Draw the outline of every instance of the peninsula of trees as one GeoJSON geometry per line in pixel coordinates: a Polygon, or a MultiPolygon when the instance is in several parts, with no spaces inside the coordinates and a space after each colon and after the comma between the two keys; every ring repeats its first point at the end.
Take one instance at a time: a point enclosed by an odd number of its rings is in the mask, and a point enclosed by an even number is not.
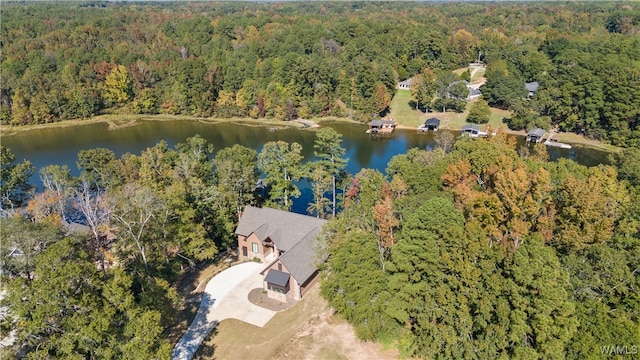
{"type": "Polygon", "coordinates": [[[63,166],[49,165],[39,172],[44,189],[38,194],[29,180],[36,170],[28,160],[17,161],[11,150],[0,146],[0,277],[6,290],[0,314],[0,336],[13,332],[17,341],[1,355],[14,358],[169,359],[172,344],[166,339],[183,298],[176,290],[176,279],[200,262],[217,260],[218,254],[232,244],[239,211],[249,204],[287,209],[300,193],[296,181],[308,180],[314,196],[307,213],[330,219],[324,233],[321,293],[338,315],[351,322],[360,338],[390,343],[408,358],[556,358],[580,359],[637,353],[640,342],[640,113],[638,9],[634,3],[517,3],[511,4],[349,3],[154,3],[81,2],[65,4],[2,3],[0,117],[3,124],[36,124],[108,113],[154,113],[287,119],[331,115],[365,120],[385,112],[398,80],[416,79],[416,107],[429,108],[439,99],[457,100],[451,70],[480,58],[487,64],[483,103],[473,113],[483,115],[487,104],[512,110],[510,127],[555,126],[627,147],[606,164],[588,168],[566,159],[550,162],[544,145],[536,144],[521,152],[501,130],[485,139],[455,139],[439,131],[435,150],[412,149],[391,159],[384,173],[366,168],[354,175],[345,174],[346,154],[340,134],[330,128],[317,130],[313,160],[304,164],[301,144],[285,141],[269,142],[258,152],[238,144],[217,152],[199,135],[171,148],[164,140],[138,154],[115,155],[112,150],[97,148],[78,153],[79,177],[63,166]],[[523,83],[538,81],[537,93],[528,98],[523,83]]]}
{"type": "Polygon", "coordinates": [[[514,116],[506,120],[511,128],[555,127],[624,146],[639,146],[640,61],[639,12],[637,4],[612,2],[558,3],[409,3],[395,2],[267,3],[121,3],[88,1],[62,4],[3,3],[0,33],[2,38],[0,100],[0,121],[4,124],[24,125],[87,117],[101,113],[179,114],[199,116],[293,119],[326,116],[350,117],[364,121],[386,112],[398,82],[413,77],[420,90],[415,102],[423,109],[436,108],[460,109],[460,93],[452,84],[450,71],[479,59],[487,65],[487,82],[482,91],[489,105],[511,110],[514,116]],[[538,92],[527,101],[524,82],[539,82],[538,92]]]}

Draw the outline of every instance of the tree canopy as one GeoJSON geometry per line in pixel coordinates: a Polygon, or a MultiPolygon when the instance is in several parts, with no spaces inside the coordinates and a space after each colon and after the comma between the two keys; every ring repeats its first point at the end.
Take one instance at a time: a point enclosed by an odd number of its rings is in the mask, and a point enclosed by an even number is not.
{"type": "MultiPolygon", "coordinates": [[[[439,4],[398,2],[309,4],[296,3],[278,4],[133,3],[127,4],[86,2],[76,3],[22,4],[7,2],[3,7],[0,30],[3,40],[0,94],[0,123],[20,125],[84,118],[103,113],[176,114],[199,116],[269,118],[285,120],[314,117],[337,116],[367,121],[387,112],[398,82],[412,78],[415,108],[464,110],[467,89],[451,71],[478,60],[487,64],[483,97],[491,105],[545,119],[536,123],[555,126],[625,146],[638,145],[638,102],[639,52],[637,4],[605,3],[507,3],[491,5],[476,3],[439,4]],[[523,83],[536,81],[540,86],[535,96],[521,105],[528,95],[523,83]]],[[[520,118],[510,126],[520,129],[535,121],[520,118]]]]}
{"type": "Polygon", "coordinates": [[[328,261],[322,285],[323,294],[337,312],[355,326],[361,339],[394,339],[402,354],[423,358],[582,358],[587,354],[602,355],[602,344],[620,344],[621,351],[633,352],[638,330],[638,296],[637,251],[640,241],[637,212],[637,182],[633,181],[637,166],[632,153],[618,158],[621,174],[612,166],[584,167],[567,160],[549,163],[545,156],[520,157],[515,150],[515,144],[501,133],[486,139],[457,141],[449,154],[415,149],[391,159],[387,172],[393,179],[364,170],[356,175],[346,195],[344,209],[332,224],[328,261]],[[381,245],[377,230],[389,224],[388,218],[376,216],[380,204],[384,204],[386,188],[399,181],[404,181],[403,196],[394,196],[384,209],[400,221],[393,225],[394,242],[385,242],[384,257],[375,251],[381,245]]]}

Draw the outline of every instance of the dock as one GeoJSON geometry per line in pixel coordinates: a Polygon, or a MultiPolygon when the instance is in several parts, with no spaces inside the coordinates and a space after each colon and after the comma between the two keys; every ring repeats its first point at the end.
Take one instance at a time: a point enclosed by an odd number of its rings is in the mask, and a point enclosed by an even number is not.
{"type": "Polygon", "coordinates": [[[573,147],[569,144],[558,142],[558,140],[553,138],[554,133],[551,133],[544,143],[544,145],[548,146],[561,148],[566,149],[570,149],[573,147]]]}

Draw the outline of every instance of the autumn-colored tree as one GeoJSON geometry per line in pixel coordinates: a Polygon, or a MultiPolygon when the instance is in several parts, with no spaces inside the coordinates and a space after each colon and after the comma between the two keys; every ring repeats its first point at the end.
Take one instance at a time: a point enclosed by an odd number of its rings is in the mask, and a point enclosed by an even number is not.
{"type": "Polygon", "coordinates": [[[104,96],[107,101],[112,104],[119,105],[126,103],[132,98],[133,90],[133,83],[126,67],[122,65],[118,65],[105,77],[104,86],[105,91],[104,96]]]}
{"type": "Polygon", "coordinates": [[[29,104],[25,94],[22,89],[18,89],[12,97],[11,118],[11,124],[16,125],[23,125],[30,124],[33,119],[32,114],[29,108],[29,104]]]}
{"type": "Polygon", "coordinates": [[[67,209],[70,204],[70,200],[77,185],[77,179],[71,176],[70,169],[66,166],[51,165],[40,169],[40,176],[46,192],[50,192],[50,199],[55,199],[56,203],[55,212],[61,220],[67,221],[67,209]]]}
{"type": "Polygon", "coordinates": [[[563,247],[578,249],[595,244],[606,242],[612,237],[615,225],[629,204],[629,195],[625,185],[617,180],[617,173],[614,168],[607,166],[600,166],[589,169],[587,178],[581,180],[570,174],[560,183],[555,196],[558,208],[556,224],[557,232],[554,242],[563,247]]]}
{"type": "Polygon", "coordinates": [[[477,38],[471,33],[464,29],[460,29],[454,33],[450,40],[451,45],[453,50],[460,56],[459,64],[465,65],[474,60],[475,60],[477,54],[476,51],[479,42],[477,38]]]}
{"type": "Polygon", "coordinates": [[[394,229],[398,227],[400,223],[395,213],[393,205],[393,192],[389,184],[384,184],[381,190],[381,199],[374,204],[373,212],[376,223],[377,233],[378,250],[380,254],[380,260],[383,271],[385,268],[385,260],[386,262],[390,250],[396,241],[394,234],[394,229]]]}
{"type": "Polygon", "coordinates": [[[468,221],[475,221],[483,226],[493,241],[497,241],[509,248],[517,249],[522,243],[525,236],[532,232],[539,232],[549,242],[553,235],[555,210],[551,194],[550,174],[542,168],[531,172],[524,162],[501,154],[495,163],[487,167],[483,172],[473,173],[471,163],[460,160],[449,165],[446,173],[442,175],[443,184],[453,192],[456,203],[463,212],[468,221]]]}
{"type": "Polygon", "coordinates": [[[62,217],[59,211],[58,206],[61,200],[61,198],[54,192],[46,189],[45,191],[37,194],[32,198],[28,202],[25,210],[34,221],[56,225],[61,225],[62,217]]]}
{"type": "Polygon", "coordinates": [[[392,99],[392,95],[383,83],[378,82],[375,87],[374,97],[375,105],[376,110],[378,114],[383,113],[388,109],[392,99]]]}

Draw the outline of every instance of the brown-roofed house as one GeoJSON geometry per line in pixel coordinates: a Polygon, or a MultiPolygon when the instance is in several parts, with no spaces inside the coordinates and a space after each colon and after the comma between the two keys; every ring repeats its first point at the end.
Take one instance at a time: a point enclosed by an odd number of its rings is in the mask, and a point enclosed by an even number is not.
{"type": "Polygon", "coordinates": [[[283,301],[289,299],[300,300],[316,279],[318,265],[322,260],[316,239],[326,221],[313,217],[270,208],[258,208],[251,206],[246,206],[237,228],[239,259],[259,259],[269,264],[262,272],[264,279],[263,285],[269,297],[283,301]]]}

